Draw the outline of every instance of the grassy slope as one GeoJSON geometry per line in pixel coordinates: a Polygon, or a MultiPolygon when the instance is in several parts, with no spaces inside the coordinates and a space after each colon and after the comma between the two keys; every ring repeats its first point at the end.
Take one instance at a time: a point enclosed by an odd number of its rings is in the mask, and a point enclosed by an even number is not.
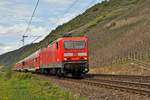
{"type": "Polygon", "coordinates": [[[73,96],[72,94],[66,91],[61,90],[60,88],[54,85],[50,82],[42,79],[40,79],[35,76],[31,74],[17,73],[13,73],[12,76],[10,72],[7,72],[2,74],[4,74],[3,76],[0,72],[0,82],[1,83],[0,88],[0,100],[86,100],[85,98],[81,98],[73,96]]]}
{"type": "Polygon", "coordinates": [[[3,66],[4,65],[0,65],[0,70],[3,66]]]}
{"type": "MultiPolygon", "coordinates": [[[[74,36],[82,36],[86,33],[89,37],[90,57],[90,59],[92,59],[90,63],[91,66],[99,66],[104,59],[111,60],[109,59],[118,55],[124,54],[125,52],[135,48],[135,45],[144,40],[149,40],[149,36],[148,32],[150,32],[149,23],[149,14],[150,10],[149,6],[150,2],[149,0],[110,0],[110,2],[104,2],[100,4],[98,4],[88,10],[82,14],[78,16],[69,22],[59,26],[48,35],[44,40],[39,43],[32,46],[25,47],[16,51],[11,52],[0,56],[0,62],[1,64],[10,65],[23,58],[27,56],[36,50],[42,47],[46,46],[54,40],[61,36],[65,33],[67,32],[71,32],[74,36]]],[[[142,45],[141,48],[145,48],[142,45]]]]}

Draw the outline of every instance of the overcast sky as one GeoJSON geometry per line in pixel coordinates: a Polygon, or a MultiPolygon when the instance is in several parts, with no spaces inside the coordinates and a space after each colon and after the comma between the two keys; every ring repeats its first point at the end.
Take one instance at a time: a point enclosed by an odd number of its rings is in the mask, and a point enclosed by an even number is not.
{"type": "MultiPolygon", "coordinates": [[[[33,11],[34,8],[37,1],[38,0],[0,0],[0,54],[2,54],[6,52],[14,50],[22,46],[21,40],[26,28],[33,11]]],[[[30,31],[26,34],[29,35],[42,35],[42,36],[39,40],[35,41],[37,42],[43,39],[51,30],[55,28],[59,25],[70,20],[76,16],[80,14],[86,10],[87,8],[92,6],[97,3],[103,1],[101,0],[77,0],[77,1],[72,7],[71,5],[73,4],[75,0],[40,0],[39,5],[36,12],[31,25],[30,27],[30,31]],[[71,8],[68,10],[66,9],[71,6],[71,8]]],[[[25,40],[25,44],[27,44],[31,42],[36,38],[30,37],[25,40]]]]}

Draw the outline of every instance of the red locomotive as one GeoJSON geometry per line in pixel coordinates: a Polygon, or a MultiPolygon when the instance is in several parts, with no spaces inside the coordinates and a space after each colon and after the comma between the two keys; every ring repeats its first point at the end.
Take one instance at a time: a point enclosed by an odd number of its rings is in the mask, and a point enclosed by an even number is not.
{"type": "Polygon", "coordinates": [[[86,37],[62,37],[64,38],[60,38],[53,42],[45,48],[43,48],[37,51],[30,56],[22,60],[16,64],[16,70],[21,71],[30,71],[42,73],[47,73],[47,74],[51,73],[59,75],[65,75],[70,74],[73,76],[80,76],[85,74],[89,71],[88,58],[88,38],[86,37]]]}

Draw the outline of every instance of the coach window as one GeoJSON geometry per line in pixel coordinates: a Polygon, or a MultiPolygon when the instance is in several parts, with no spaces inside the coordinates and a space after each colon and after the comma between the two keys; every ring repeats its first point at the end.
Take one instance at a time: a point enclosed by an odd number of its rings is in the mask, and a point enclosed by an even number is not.
{"type": "Polygon", "coordinates": [[[56,42],[56,47],[58,50],[58,42],[56,42]]]}
{"type": "Polygon", "coordinates": [[[39,61],[37,60],[39,59],[35,58],[35,62],[39,61]]]}
{"type": "Polygon", "coordinates": [[[22,62],[23,67],[25,64],[25,62],[22,62]]]}

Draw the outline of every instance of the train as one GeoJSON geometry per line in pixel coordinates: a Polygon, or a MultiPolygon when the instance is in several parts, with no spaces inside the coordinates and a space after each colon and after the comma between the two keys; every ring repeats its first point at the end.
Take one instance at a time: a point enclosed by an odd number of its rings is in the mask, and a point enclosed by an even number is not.
{"type": "Polygon", "coordinates": [[[15,64],[15,70],[18,71],[32,72],[46,74],[54,74],[59,76],[63,76],[70,75],[74,77],[78,77],[83,76],[87,73],[89,72],[89,62],[88,43],[88,38],[86,37],[61,37],[54,41],[46,47],[38,50],[29,56],[27,57],[15,64]]]}

